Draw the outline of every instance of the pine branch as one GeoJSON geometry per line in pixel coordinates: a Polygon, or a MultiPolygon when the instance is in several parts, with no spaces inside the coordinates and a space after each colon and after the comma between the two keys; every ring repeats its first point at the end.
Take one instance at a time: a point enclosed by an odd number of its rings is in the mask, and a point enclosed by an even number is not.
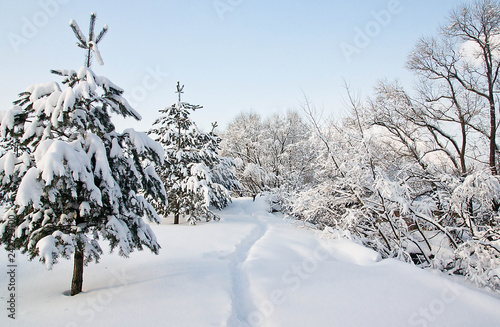
{"type": "Polygon", "coordinates": [[[71,19],[69,24],[78,40],[80,43],[80,45],[79,46],[84,48],[85,50],[87,47],[87,41],[85,36],[84,36],[75,20],[71,19]]]}
{"type": "Polygon", "coordinates": [[[95,42],[96,44],[100,42],[100,41],[104,36],[107,33],[108,29],[108,25],[104,25],[103,29],[101,31],[97,37],[95,42]]]}
{"type": "Polygon", "coordinates": [[[89,42],[94,41],[94,33],[96,18],[96,13],[92,11],[90,19],[89,32],[89,42]]]}

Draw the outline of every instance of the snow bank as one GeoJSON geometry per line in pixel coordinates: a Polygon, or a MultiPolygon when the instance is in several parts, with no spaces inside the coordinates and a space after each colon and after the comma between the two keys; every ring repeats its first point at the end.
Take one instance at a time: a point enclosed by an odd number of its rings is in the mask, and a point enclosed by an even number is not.
{"type": "MultiPolygon", "coordinates": [[[[186,224],[151,226],[163,248],[158,256],[145,252],[133,252],[128,260],[116,255],[103,255],[100,264],[85,267],[84,292],[74,297],[64,295],[71,285],[72,261],[61,262],[49,272],[39,263],[26,261],[25,257],[18,253],[18,282],[16,326],[50,325],[67,327],[84,326],[215,326],[239,327],[256,326],[466,326],[497,326],[500,319],[500,300],[498,295],[492,295],[446,278],[442,274],[422,270],[396,260],[381,260],[374,252],[346,239],[323,239],[313,230],[302,228],[269,213],[265,201],[258,198],[255,203],[250,199],[237,199],[220,213],[222,220],[217,223],[199,223],[195,228],[186,224]]],[[[0,325],[7,326],[12,323],[5,312],[0,317],[0,325]]],[[[7,254],[1,250],[0,265],[7,266],[7,254]]],[[[44,251],[50,251],[50,246],[46,246],[44,251]]],[[[4,298],[5,288],[0,294],[4,298]]]]}

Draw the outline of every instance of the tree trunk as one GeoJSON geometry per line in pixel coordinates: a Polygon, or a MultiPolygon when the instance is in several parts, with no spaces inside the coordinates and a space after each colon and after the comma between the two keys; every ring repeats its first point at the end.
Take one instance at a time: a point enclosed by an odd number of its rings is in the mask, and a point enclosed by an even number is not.
{"type": "Polygon", "coordinates": [[[174,224],[179,224],[179,213],[175,213],[174,218],[174,224]]]}
{"type": "Polygon", "coordinates": [[[497,175],[496,162],[496,122],[495,107],[494,100],[490,100],[490,138],[489,142],[490,144],[489,165],[492,171],[493,175],[497,175]]]}
{"type": "Polygon", "coordinates": [[[71,291],[70,295],[73,296],[81,292],[82,291],[83,281],[84,256],[84,254],[82,250],[82,247],[79,243],[75,250],[74,261],[73,279],[72,280],[71,291]]]}
{"type": "Polygon", "coordinates": [[[462,176],[466,176],[467,172],[466,160],[467,140],[467,126],[464,119],[462,115],[460,115],[460,119],[459,117],[460,122],[462,137],[462,145],[459,154],[460,159],[461,169],[462,176]]]}

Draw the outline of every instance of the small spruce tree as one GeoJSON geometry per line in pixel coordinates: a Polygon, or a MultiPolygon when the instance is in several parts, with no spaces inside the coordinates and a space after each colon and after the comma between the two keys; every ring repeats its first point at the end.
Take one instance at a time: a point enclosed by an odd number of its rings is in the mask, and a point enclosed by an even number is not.
{"type": "Polygon", "coordinates": [[[214,220],[220,220],[218,216],[209,209],[210,204],[219,210],[226,206],[230,200],[229,190],[239,185],[231,169],[232,161],[219,157],[218,153],[221,139],[216,135],[214,130],[217,125],[213,123],[213,129],[209,134],[200,131],[190,117],[191,112],[203,108],[198,105],[194,105],[181,101],[181,96],[184,88],[178,81],[177,86],[178,101],[171,106],[159,111],[163,115],[156,120],[150,133],[156,136],[156,140],[163,145],[165,153],[164,163],[158,171],[167,191],[168,203],[157,203],[156,208],[159,213],[166,216],[172,214],[174,218],[174,224],[178,224],[181,216],[185,216],[190,225],[203,218],[207,221],[214,220]]]}
{"type": "Polygon", "coordinates": [[[55,82],[30,86],[19,98],[3,118],[0,128],[0,140],[4,150],[0,158],[0,197],[7,209],[0,222],[0,241],[6,248],[22,250],[31,259],[38,257],[50,269],[59,257],[68,258],[74,255],[74,267],[71,296],[82,291],[84,265],[92,261],[98,262],[102,251],[98,242],[100,238],[110,241],[111,249],[119,248],[119,254],[126,257],[136,248],[142,250],[144,246],[157,254],[160,248],[153,232],[142,217],[147,217],[150,221],[159,222],[159,217],[148,201],[148,197],[165,198],[164,186],[155,171],[155,166],[163,161],[163,148],[145,134],[127,128],[121,133],[116,131],[110,116],[111,112],[140,120],[140,116],[122,96],[124,91],[106,78],[95,74],[90,68],[93,55],[101,65],[102,60],[97,47],[107,30],[106,25],[97,36],[94,32],[96,14],[91,13],[89,39],[83,35],[75,20],[71,20],[70,25],[78,40],[78,46],[86,50],[85,66],[76,71],[70,70],[57,70],[52,72],[63,77],[63,88],[55,82]]]}

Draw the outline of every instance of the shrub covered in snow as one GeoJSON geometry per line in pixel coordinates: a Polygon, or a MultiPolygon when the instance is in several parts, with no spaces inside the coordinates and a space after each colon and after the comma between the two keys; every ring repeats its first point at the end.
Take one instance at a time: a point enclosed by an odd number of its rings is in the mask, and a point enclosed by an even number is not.
{"type": "Polygon", "coordinates": [[[243,187],[240,191],[239,195],[256,197],[260,192],[270,192],[276,195],[294,191],[313,181],[317,154],[314,144],[310,142],[311,132],[308,125],[304,122],[299,113],[291,111],[284,115],[275,114],[263,120],[259,115],[252,113],[242,113],[235,118],[224,133],[224,137],[221,145],[223,154],[229,157],[236,158],[236,174],[243,187]]]}
{"type": "Polygon", "coordinates": [[[479,286],[486,287],[499,291],[500,245],[499,209],[500,205],[500,178],[476,161],[477,168],[465,176],[451,166],[424,156],[433,143],[420,141],[425,137],[425,130],[408,122],[394,127],[400,129],[395,135],[386,129],[377,128],[372,111],[357,107],[353,117],[349,117],[340,123],[331,123],[323,128],[312,116],[312,123],[316,128],[316,145],[321,151],[316,181],[308,188],[296,191],[291,197],[286,198],[287,213],[292,217],[310,222],[322,229],[335,230],[377,251],[385,258],[395,258],[424,267],[433,267],[454,274],[461,274],[479,286]]]}

